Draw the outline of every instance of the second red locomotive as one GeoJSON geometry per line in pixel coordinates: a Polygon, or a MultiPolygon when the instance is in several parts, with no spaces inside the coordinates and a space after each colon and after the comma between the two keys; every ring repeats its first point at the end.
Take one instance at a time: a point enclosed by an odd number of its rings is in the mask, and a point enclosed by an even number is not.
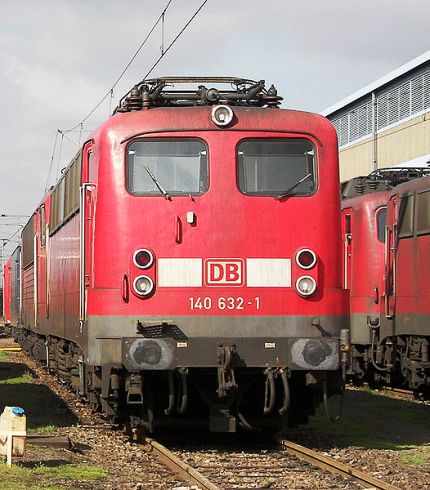
{"type": "Polygon", "coordinates": [[[355,378],[375,383],[403,385],[413,389],[430,388],[430,359],[429,355],[430,331],[428,320],[430,300],[427,286],[430,275],[430,258],[428,245],[430,206],[430,178],[423,176],[430,175],[430,168],[393,168],[379,170],[364,178],[359,178],[349,183],[344,191],[343,210],[344,244],[344,268],[345,286],[350,290],[352,355],[351,372],[355,378]]]}

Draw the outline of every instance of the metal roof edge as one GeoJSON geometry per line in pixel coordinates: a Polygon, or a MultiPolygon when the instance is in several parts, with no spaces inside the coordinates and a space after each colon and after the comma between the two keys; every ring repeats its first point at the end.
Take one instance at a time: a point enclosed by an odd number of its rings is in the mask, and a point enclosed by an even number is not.
{"type": "Polygon", "coordinates": [[[430,60],[430,50],[426,52],[398,68],[387,74],[361,89],[338,102],[320,112],[320,114],[326,117],[342,108],[371,93],[377,89],[416,68],[430,60]]]}

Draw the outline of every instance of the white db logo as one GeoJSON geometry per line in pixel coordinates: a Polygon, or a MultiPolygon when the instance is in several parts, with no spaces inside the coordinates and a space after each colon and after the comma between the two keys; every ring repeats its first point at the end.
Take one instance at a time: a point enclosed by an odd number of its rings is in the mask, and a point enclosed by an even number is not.
{"type": "Polygon", "coordinates": [[[243,286],[243,277],[244,261],[241,259],[205,259],[205,284],[208,286],[243,286]]]}

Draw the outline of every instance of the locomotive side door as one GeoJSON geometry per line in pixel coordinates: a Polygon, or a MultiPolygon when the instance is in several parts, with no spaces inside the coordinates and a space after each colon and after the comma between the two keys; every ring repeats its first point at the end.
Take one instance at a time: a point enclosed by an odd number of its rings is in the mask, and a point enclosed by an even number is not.
{"type": "Polygon", "coordinates": [[[37,273],[36,276],[36,285],[37,289],[35,297],[36,297],[36,325],[40,324],[40,321],[48,316],[47,299],[47,265],[46,244],[47,240],[46,223],[46,213],[45,204],[42,204],[39,208],[37,213],[38,223],[38,231],[35,236],[35,260],[37,261],[36,268],[37,273]]]}
{"type": "Polygon", "coordinates": [[[351,279],[352,247],[352,208],[347,208],[342,211],[342,227],[343,249],[343,289],[350,289],[351,285],[351,279]]]}
{"type": "Polygon", "coordinates": [[[92,256],[93,214],[94,206],[93,195],[94,185],[91,181],[93,174],[93,140],[84,145],[82,155],[82,166],[80,196],[80,309],[79,313],[80,329],[80,333],[82,333],[83,326],[86,320],[87,310],[88,290],[90,286],[92,266],[92,256]]]}
{"type": "Polygon", "coordinates": [[[390,198],[386,227],[385,246],[385,270],[384,281],[385,317],[389,319],[393,318],[395,313],[396,287],[396,250],[398,210],[398,194],[390,198]]]}

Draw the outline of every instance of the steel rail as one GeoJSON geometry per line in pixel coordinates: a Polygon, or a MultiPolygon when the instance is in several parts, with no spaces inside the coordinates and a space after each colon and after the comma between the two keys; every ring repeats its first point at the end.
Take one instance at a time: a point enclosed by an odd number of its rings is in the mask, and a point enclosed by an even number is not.
{"type": "Polygon", "coordinates": [[[406,389],[391,387],[385,387],[380,389],[378,394],[385,395],[396,398],[401,400],[405,400],[414,403],[423,403],[427,405],[430,400],[430,390],[415,391],[410,389],[406,389]]]}
{"type": "Polygon", "coordinates": [[[377,490],[399,490],[399,488],[384,482],[346,464],[340,462],[332,458],[323,455],[317,452],[288,440],[277,437],[273,439],[288,451],[287,452],[320,468],[330,471],[331,473],[345,477],[351,478],[364,485],[370,485],[377,490]]]}
{"type": "Polygon", "coordinates": [[[400,399],[410,401],[415,403],[420,402],[427,404],[430,399],[430,391],[425,389],[421,390],[415,390],[408,388],[408,389],[389,386],[382,386],[378,388],[369,388],[371,393],[381,396],[389,396],[392,398],[400,399]]]}
{"type": "Polygon", "coordinates": [[[382,393],[386,392],[387,393],[393,393],[398,394],[404,396],[408,396],[413,397],[415,396],[415,392],[414,391],[409,389],[405,389],[393,387],[384,387],[380,392],[382,391],[382,393]]]}
{"type": "Polygon", "coordinates": [[[221,488],[211,482],[204,476],[195,469],[182,461],[168,449],[153,439],[149,438],[145,438],[143,443],[147,449],[154,453],[161,463],[169,468],[184,481],[192,485],[197,485],[200,490],[221,490],[221,488]]]}

